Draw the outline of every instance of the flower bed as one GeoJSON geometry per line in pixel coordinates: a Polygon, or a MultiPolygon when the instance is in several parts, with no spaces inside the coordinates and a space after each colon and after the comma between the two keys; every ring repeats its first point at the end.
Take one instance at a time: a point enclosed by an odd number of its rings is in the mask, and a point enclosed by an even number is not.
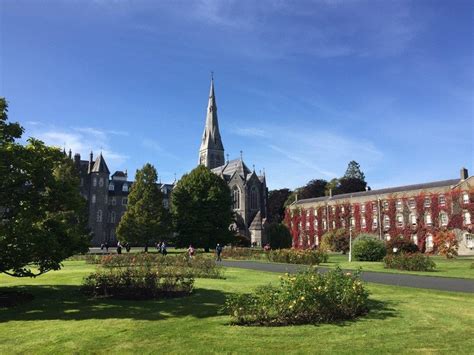
{"type": "Polygon", "coordinates": [[[258,288],[254,293],[229,296],[226,301],[225,310],[232,317],[233,324],[250,325],[277,326],[296,324],[312,324],[335,321],[353,319],[368,312],[368,293],[360,279],[358,273],[352,274],[343,272],[339,267],[324,274],[319,274],[313,271],[307,271],[282,277],[279,286],[266,286],[258,288]]]}
{"type": "Polygon", "coordinates": [[[222,254],[222,258],[241,259],[260,259],[264,258],[264,254],[263,250],[259,249],[249,248],[233,247],[231,248],[227,247],[223,249],[222,254]]]}
{"type": "Polygon", "coordinates": [[[328,261],[328,254],[320,250],[307,250],[285,249],[281,249],[279,250],[272,250],[267,253],[267,257],[269,261],[275,262],[296,264],[317,265],[328,261]]]}
{"type": "Polygon", "coordinates": [[[383,259],[385,268],[389,268],[394,269],[412,271],[433,271],[436,266],[435,262],[428,256],[421,253],[401,253],[399,254],[394,254],[388,255],[383,259]]]}

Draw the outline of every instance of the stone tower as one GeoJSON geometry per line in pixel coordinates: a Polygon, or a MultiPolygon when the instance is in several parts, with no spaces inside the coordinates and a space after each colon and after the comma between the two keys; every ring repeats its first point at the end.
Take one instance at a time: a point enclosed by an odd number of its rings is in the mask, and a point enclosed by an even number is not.
{"type": "MultiPolygon", "coordinates": [[[[107,240],[103,226],[108,217],[108,189],[110,172],[104,159],[101,152],[93,164],[90,164],[90,177],[91,181],[90,183],[89,225],[94,235],[94,243],[97,245],[107,240]]],[[[92,159],[92,152],[91,154],[91,161],[92,159]]]]}
{"type": "Polygon", "coordinates": [[[211,77],[211,85],[207,110],[206,121],[199,153],[199,159],[198,163],[212,169],[225,164],[224,155],[224,149],[219,131],[217,111],[216,100],[215,98],[213,77],[211,77]]]}

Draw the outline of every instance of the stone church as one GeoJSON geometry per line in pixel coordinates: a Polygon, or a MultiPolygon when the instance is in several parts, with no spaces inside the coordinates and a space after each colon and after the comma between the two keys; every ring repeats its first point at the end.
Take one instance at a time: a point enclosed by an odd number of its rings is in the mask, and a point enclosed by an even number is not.
{"type": "Polygon", "coordinates": [[[229,160],[225,160],[224,155],[224,148],[219,128],[213,78],[212,77],[207,110],[206,121],[199,152],[199,158],[198,163],[207,167],[226,181],[231,191],[233,204],[236,220],[232,227],[236,233],[250,241],[253,246],[261,246],[266,243],[264,231],[267,213],[267,207],[268,191],[265,174],[260,175],[256,174],[255,169],[250,170],[244,162],[241,154],[240,158],[229,160]]]}

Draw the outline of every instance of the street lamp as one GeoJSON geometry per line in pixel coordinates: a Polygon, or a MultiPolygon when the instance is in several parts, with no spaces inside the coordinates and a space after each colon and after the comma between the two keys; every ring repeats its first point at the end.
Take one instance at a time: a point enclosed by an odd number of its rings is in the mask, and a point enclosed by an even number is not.
{"type": "Polygon", "coordinates": [[[350,236],[349,245],[349,262],[353,261],[352,260],[352,195],[350,195],[350,204],[349,202],[350,209],[351,213],[350,211],[349,228],[349,238],[350,236]]]}

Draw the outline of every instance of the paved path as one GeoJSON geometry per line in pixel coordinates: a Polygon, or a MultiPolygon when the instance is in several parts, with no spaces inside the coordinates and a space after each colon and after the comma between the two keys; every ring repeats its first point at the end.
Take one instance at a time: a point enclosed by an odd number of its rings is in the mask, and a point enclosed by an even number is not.
{"type": "MultiPolygon", "coordinates": [[[[364,281],[389,285],[412,287],[448,291],[474,293],[474,280],[457,278],[452,278],[429,276],[425,276],[401,274],[397,274],[378,272],[370,272],[366,271],[361,273],[361,277],[364,281]]],[[[302,265],[270,263],[265,263],[250,261],[234,261],[226,260],[222,262],[223,266],[240,268],[272,272],[283,273],[287,272],[292,273],[296,272],[308,266],[302,265]]],[[[318,272],[327,272],[330,268],[318,267],[318,272]]]]}

